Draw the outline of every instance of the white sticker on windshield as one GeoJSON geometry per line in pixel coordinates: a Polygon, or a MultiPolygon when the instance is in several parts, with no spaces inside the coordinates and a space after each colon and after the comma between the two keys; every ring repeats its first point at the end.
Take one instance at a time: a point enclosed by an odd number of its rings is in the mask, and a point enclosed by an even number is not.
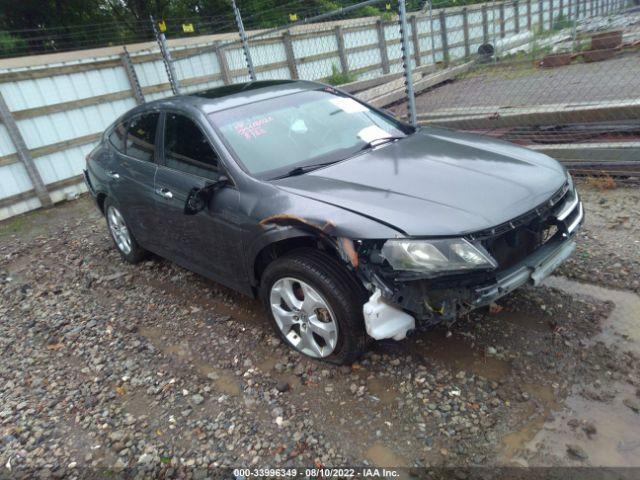
{"type": "Polygon", "coordinates": [[[372,142],[376,140],[392,137],[392,134],[379,127],[375,125],[373,125],[364,128],[358,132],[358,137],[367,143],[372,142]]]}
{"type": "Polygon", "coordinates": [[[335,97],[330,100],[330,102],[342,110],[347,113],[353,113],[364,112],[368,111],[367,107],[351,98],[345,97],[335,97]]]}

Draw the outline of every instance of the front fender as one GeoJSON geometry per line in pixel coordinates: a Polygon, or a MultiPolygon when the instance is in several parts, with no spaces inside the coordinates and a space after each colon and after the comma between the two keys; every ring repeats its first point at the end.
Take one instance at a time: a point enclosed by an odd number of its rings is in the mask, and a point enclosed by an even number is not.
{"type": "Polygon", "coordinates": [[[253,286],[257,285],[258,281],[255,274],[255,263],[259,254],[268,246],[281,241],[299,238],[312,239],[319,238],[311,232],[298,227],[288,226],[276,226],[274,225],[266,229],[249,244],[245,258],[246,262],[245,271],[253,286]]]}

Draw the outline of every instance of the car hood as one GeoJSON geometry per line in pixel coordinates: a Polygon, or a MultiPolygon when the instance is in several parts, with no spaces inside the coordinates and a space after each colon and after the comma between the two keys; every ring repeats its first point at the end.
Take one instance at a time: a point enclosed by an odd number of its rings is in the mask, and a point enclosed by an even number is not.
{"type": "Polygon", "coordinates": [[[352,211],[391,226],[403,234],[414,236],[462,235],[504,223],[540,205],[561,187],[566,179],[563,167],[556,161],[546,156],[518,146],[486,137],[435,128],[424,128],[407,138],[372,149],[345,161],[301,175],[278,180],[277,185],[284,190],[352,211]]]}

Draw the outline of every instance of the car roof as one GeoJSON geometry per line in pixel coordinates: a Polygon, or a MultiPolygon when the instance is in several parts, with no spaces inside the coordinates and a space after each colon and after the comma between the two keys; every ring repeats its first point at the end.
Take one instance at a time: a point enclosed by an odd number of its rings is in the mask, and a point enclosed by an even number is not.
{"type": "Polygon", "coordinates": [[[207,114],[258,101],[325,87],[326,85],[315,82],[300,80],[266,80],[248,82],[222,86],[187,94],[178,95],[148,103],[146,107],[175,107],[179,105],[195,107],[207,114]]]}

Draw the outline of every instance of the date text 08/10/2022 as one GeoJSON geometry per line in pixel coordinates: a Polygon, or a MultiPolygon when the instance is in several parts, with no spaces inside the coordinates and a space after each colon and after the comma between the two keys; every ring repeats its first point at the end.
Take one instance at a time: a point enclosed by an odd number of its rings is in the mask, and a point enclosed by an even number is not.
{"type": "Polygon", "coordinates": [[[395,478],[400,476],[400,472],[396,469],[368,467],[362,468],[308,468],[304,469],[288,468],[239,468],[233,470],[234,477],[238,480],[250,478],[274,478],[272,477],[295,478],[299,477],[314,478],[320,477],[327,478],[346,478],[350,477],[359,478],[395,478]]]}

